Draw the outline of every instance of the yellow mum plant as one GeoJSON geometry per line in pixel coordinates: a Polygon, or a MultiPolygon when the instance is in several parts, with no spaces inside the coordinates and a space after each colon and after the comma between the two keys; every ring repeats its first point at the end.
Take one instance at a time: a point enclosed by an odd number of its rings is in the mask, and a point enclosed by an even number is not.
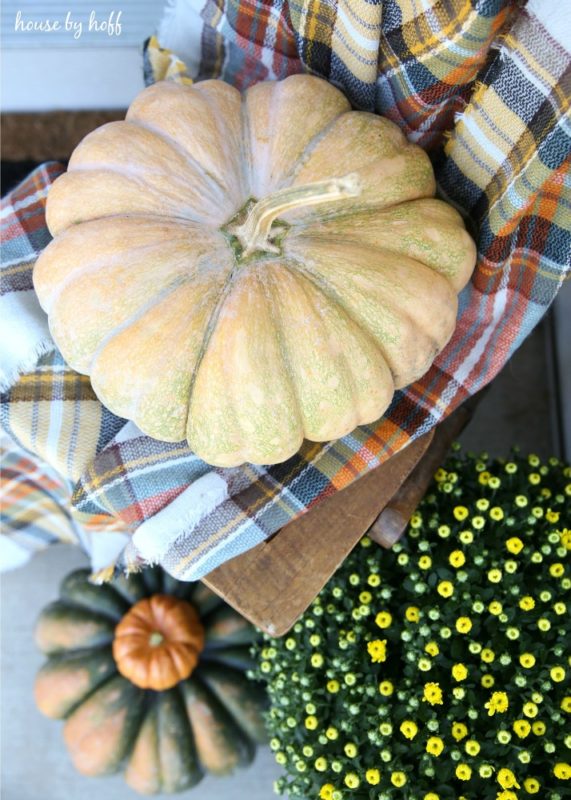
{"type": "Polygon", "coordinates": [[[271,704],[268,719],[272,748],[285,773],[276,784],[277,792],[306,800],[499,800],[525,800],[532,795],[548,800],[571,798],[571,628],[569,614],[571,591],[571,469],[554,458],[543,464],[536,455],[492,461],[485,456],[461,456],[456,452],[437,472],[432,486],[412,518],[405,538],[386,552],[364,537],[285,640],[269,638],[258,649],[255,676],[267,682],[271,704]]]}

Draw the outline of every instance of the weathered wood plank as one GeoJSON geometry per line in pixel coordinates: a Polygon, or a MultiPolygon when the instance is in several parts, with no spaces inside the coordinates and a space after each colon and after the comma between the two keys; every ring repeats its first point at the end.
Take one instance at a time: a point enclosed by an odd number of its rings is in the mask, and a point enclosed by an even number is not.
{"type": "Polygon", "coordinates": [[[284,635],[302,614],[408,476],[425,453],[433,437],[431,432],[417,440],[383,464],[283,528],[270,540],[227,562],[207,576],[204,582],[244,616],[259,627],[273,635],[284,635]]]}

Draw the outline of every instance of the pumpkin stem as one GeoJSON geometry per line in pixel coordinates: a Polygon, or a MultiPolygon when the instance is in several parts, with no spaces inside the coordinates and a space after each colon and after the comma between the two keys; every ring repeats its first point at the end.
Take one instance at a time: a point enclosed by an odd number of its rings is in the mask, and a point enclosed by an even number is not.
{"type": "Polygon", "coordinates": [[[244,223],[229,230],[240,242],[243,248],[242,258],[260,250],[279,253],[279,249],[269,241],[272,224],[279,215],[290,209],[330,202],[358,196],[361,192],[361,184],[357,173],[352,173],[345,176],[282,189],[256,202],[252,207],[244,223]]]}

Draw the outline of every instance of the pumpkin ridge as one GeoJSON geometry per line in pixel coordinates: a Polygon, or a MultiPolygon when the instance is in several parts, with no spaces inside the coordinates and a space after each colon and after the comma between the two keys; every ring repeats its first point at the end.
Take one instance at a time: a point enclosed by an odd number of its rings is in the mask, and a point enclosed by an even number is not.
{"type": "MultiPolygon", "coordinates": [[[[347,230],[337,233],[319,229],[320,223],[315,220],[311,220],[304,223],[292,224],[291,238],[301,242],[307,239],[311,239],[366,248],[371,248],[378,252],[384,252],[408,258],[424,266],[447,280],[456,290],[457,273],[451,268],[436,267],[423,259],[424,253],[420,254],[409,255],[399,248],[399,243],[397,234],[402,232],[395,229],[395,237],[377,245],[362,239],[360,235],[360,229],[355,233],[347,230]],[[394,242],[395,247],[390,246],[394,242]]],[[[360,218],[375,217],[378,224],[382,223],[391,227],[403,226],[409,231],[414,230],[410,219],[390,219],[391,214],[401,206],[405,207],[411,204],[440,203],[444,209],[453,209],[436,198],[418,198],[417,200],[405,201],[381,208],[375,208],[371,207],[359,213],[360,218]],[[377,218],[384,216],[388,218],[383,220],[377,218]]],[[[423,206],[419,209],[423,223],[431,219],[437,224],[440,231],[447,230],[452,234],[467,233],[459,214],[456,220],[450,219],[445,221],[433,214],[433,209],[423,206]]],[[[459,289],[466,285],[467,279],[463,279],[459,289]]],[[[338,215],[336,222],[342,216],[338,215]]],[[[330,220],[324,220],[325,224],[330,220]]]]}
{"type": "Polygon", "coordinates": [[[118,617],[99,609],[94,609],[90,606],[72,600],[64,597],[65,598],[60,598],[59,602],[69,608],[79,611],[89,611],[91,614],[96,615],[106,622],[110,622],[117,625],[118,617]]]}
{"type": "MultiPolygon", "coordinates": [[[[298,264],[297,270],[313,283],[316,288],[323,292],[325,296],[340,306],[355,325],[371,339],[382,354],[391,373],[396,389],[402,388],[395,379],[397,375],[394,370],[391,358],[383,345],[365,323],[357,318],[351,308],[346,304],[346,300],[340,296],[334,286],[328,281],[327,277],[317,271],[313,272],[306,266],[301,264],[295,257],[290,255],[298,264]]],[[[413,327],[418,327],[418,321],[405,309],[396,303],[394,295],[387,298],[393,305],[399,318],[403,319],[413,327]]],[[[428,336],[432,344],[431,352],[435,353],[439,351],[438,343],[433,336],[428,336]]],[[[431,274],[443,279],[452,293],[448,280],[429,269],[426,265],[422,264],[423,269],[429,270],[431,274]]],[[[408,385],[423,375],[425,371],[408,381],[402,385],[408,385]]],[[[369,424],[382,416],[383,410],[375,419],[361,422],[358,424],[369,424]]],[[[377,248],[369,248],[376,252],[377,248]]],[[[433,356],[430,361],[432,364],[433,356]]]]}
{"type": "Polygon", "coordinates": [[[153,135],[163,139],[170,147],[181,155],[208,183],[213,184],[211,188],[215,189],[217,194],[223,197],[227,197],[228,191],[218,180],[215,176],[195,159],[167,133],[154,127],[153,125],[145,121],[144,118],[139,117],[135,121],[129,120],[130,124],[136,125],[147,131],[153,135]]]}
{"type": "MultiPolygon", "coordinates": [[[[412,265],[421,272],[430,272],[437,282],[445,282],[452,292],[451,280],[449,275],[439,272],[435,268],[416,257],[408,255],[399,250],[389,248],[384,245],[376,245],[360,240],[359,242],[343,236],[333,236],[318,234],[312,235],[309,227],[302,233],[292,236],[290,241],[310,245],[314,243],[316,247],[325,246],[329,244],[338,244],[344,246],[350,246],[357,250],[369,251],[378,255],[380,261],[383,255],[397,256],[412,265]]],[[[295,252],[286,254],[298,264],[300,263],[297,254],[295,252]]],[[[307,269],[311,275],[311,269],[301,265],[300,270],[307,269]]],[[[326,281],[317,268],[315,274],[321,276],[326,281]]],[[[384,272],[382,265],[379,269],[379,273],[384,272]]]]}
{"type": "MultiPolygon", "coordinates": [[[[185,681],[180,684],[184,699],[184,686],[194,683],[208,700],[210,706],[215,709],[218,717],[225,721],[225,726],[233,728],[242,740],[241,744],[246,745],[246,752],[243,754],[237,751],[238,756],[246,755],[246,761],[240,761],[237,766],[246,763],[251,763],[255,753],[255,749],[253,740],[243,728],[239,721],[220,700],[203,678],[195,672],[190,680],[185,681]]],[[[199,753],[199,760],[202,765],[202,761],[199,753]]]]}
{"type": "Polygon", "coordinates": [[[216,303],[215,303],[206,326],[201,344],[190,380],[188,392],[188,397],[187,410],[185,422],[185,430],[188,431],[188,424],[194,389],[199,370],[215,330],[224,305],[227,299],[240,277],[242,270],[237,264],[235,257],[229,242],[227,241],[228,248],[231,253],[234,260],[234,264],[227,276],[216,303]]]}
{"type": "MultiPolygon", "coordinates": [[[[90,365],[90,371],[84,374],[90,375],[92,387],[103,404],[106,405],[105,394],[98,385],[99,382],[95,373],[97,360],[105,348],[115,337],[123,332],[135,322],[141,320],[146,313],[162,302],[172,294],[181,286],[189,282],[191,278],[187,276],[180,276],[166,287],[157,295],[156,295],[121,324],[111,331],[104,337],[94,353],[90,365]]],[[[124,416],[132,419],[137,424],[138,410],[141,398],[135,398],[137,403],[135,413],[129,412],[128,413],[114,405],[114,413],[118,416],[124,416]]]]}
{"type": "MultiPolygon", "coordinates": [[[[287,253],[288,264],[293,267],[293,272],[301,276],[305,279],[315,288],[323,294],[326,298],[342,308],[346,316],[375,347],[381,354],[394,380],[394,376],[393,371],[389,363],[385,350],[380,342],[374,336],[354,315],[351,309],[346,306],[344,301],[337,293],[334,287],[328,283],[327,279],[319,273],[310,271],[306,266],[299,261],[295,254],[287,253]]],[[[358,425],[370,423],[364,422],[359,422],[358,425]]]]}
{"type": "MultiPolygon", "coordinates": [[[[248,681],[243,672],[227,665],[213,665],[213,676],[209,679],[207,670],[203,665],[197,669],[197,676],[220,703],[250,742],[255,742],[262,738],[258,732],[257,736],[249,723],[246,713],[243,714],[239,703],[236,703],[231,693],[222,691],[216,680],[216,670],[220,669],[224,674],[224,678],[230,682],[235,688],[243,690],[250,694],[250,698],[256,691],[262,694],[263,690],[258,684],[248,681]]],[[[265,728],[261,719],[256,728],[262,727],[264,740],[267,742],[265,728]]],[[[247,702],[242,698],[246,706],[247,702]]]]}
{"type": "Polygon", "coordinates": [[[77,697],[74,703],[68,707],[64,713],[55,714],[46,709],[45,705],[40,699],[39,690],[42,680],[52,678],[57,681],[57,673],[60,667],[64,669],[68,666],[75,667],[78,663],[82,664],[86,656],[85,649],[61,651],[50,656],[37,673],[34,682],[34,693],[36,704],[43,713],[51,718],[66,719],[82,703],[88,699],[96,690],[118,674],[113,659],[110,645],[101,645],[89,649],[92,656],[106,658],[111,666],[108,674],[103,673],[100,679],[95,678],[95,682],[89,687],[85,693],[77,697]]]}
{"type": "MultiPolygon", "coordinates": [[[[94,165],[90,167],[83,165],[63,174],[60,178],[69,175],[79,178],[82,174],[91,175],[99,174],[103,176],[108,175],[118,176],[134,184],[141,194],[147,194],[159,200],[164,199],[162,193],[141,177],[140,172],[126,165],[120,170],[109,166],[94,165]]],[[[152,214],[147,211],[137,212],[142,216],[150,216],[169,219],[178,218],[209,227],[216,227],[216,225],[208,222],[206,216],[181,216],[170,213],[152,214]]],[[[176,203],[180,206],[185,186],[184,182],[174,181],[164,173],[159,173],[169,180],[179,195],[176,199],[176,203]]],[[[81,220],[81,222],[105,218],[130,216],[132,212],[120,212],[96,217],[92,217],[87,220],[81,220]]],[[[194,207],[186,206],[184,210],[187,214],[190,210],[196,214],[194,207]]],[[[65,230],[79,223],[75,222],[66,226],[65,230]]],[[[173,205],[173,198],[169,197],[168,202],[173,205]]],[[[62,233],[58,230],[57,235],[62,233]]]]}
{"type": "MultiPolygon", "coordinates": [[[[80,699],[70,708],[62,719],[66,719],[74,713],[83,703],[87,701],[99,690],[112,680],[117,677],[118,673],[115,671],[103,678],[100,682],[95,685],[80,699]]],[[[71,653],[79,653],[82,651],[68,651],[71,653]]]]}
{"type": "MultiPolygon", "coordinates": [[[[279,320],[279,325],[276,325],[276,329],[281,352],[293,394],[297,401],[298,413],[300,424],[304,440],[306,437],[306,421],[301,410],[302,406],[300,392],[294,376],[294,370],[292,364],[292,359],[285,340],[283,332],[284,316],[279,304],[276,300],[275,293],[269,292],[269,301],[276,319],[279,320]]],[[[289,260],[280,261],[280,265],[287,269],[289,266],[289,260]]],[[[303,277],[301,270],[294,268],[293,272],[303,277]]],[[[351,373],[351,379],[352,393],[354,397],[354,381],[351,373]]],[[[313,308],[314,306],[312,297],[307,298],[313,308]]],[[[318,310],[315,309],[316,316],[320,316],[318,310]]]]}
{"type": "Polygon", "coordinates": [[[67,597],[61,597],[45,606],[44,611],[49,608],[57,606],[59,609],[63,606],[74,611],[79,611],[83,614],[87,613],[88,616],[101,618],[101,622],[111,622],[116,625],[117,619],[108,614],[106,614],[98,609],[94,609],[90,606],[82,605],[67,597]]]}
{"type": "MultiPolygon", "coordinates": [[[[359,202],[359,196],[354,197],[354,204],[345,207],[340,203],[326,208],[320,217],[318,205],[312,212],[312,216],[299,221],[287,219],[288,224],[294,229],[309,229],[313,225],[322,221],[326,222],[340,218],[371,213],[380,213],[391,210],[399,206],[422,200],[435,199],[433,193],[427,194],[418,189],[419,195],[412,197],[407,197],[397,202],[389,201],[382,201],[377,204],[365,201],[359,202]]],[[[387,155],[374,159],[372,164],[379,165],[385,163],[390,164],[394,157],[387,155]]],[[[408,144],[408,149],[419,149],[423,153],[416,145],[408,144]]],[[[359,177],[360,170],[356,169],[355,174],[359,177]]],[[[403,148],[401,153],[405,152],[407,148],[403,148]]]]}
{"type": "Polygon", "coordinates": [[[332,127],[336,124],[340,117],[347,113],[354,113],[347,109],[346,111],[341,111],[332,119],[318,132],[312,137],[287,174],[283,176],[282,180],[276,188],[284,188],[291,185],[299,172],[303,167],[315,149],[324,137],[328,134],[332,127]]]}
{"type": "MultiPolygon", "coordinates": [[[[225,135],[225,124],[219,104],[215,100],[209,92],[204,90],[203,84],[208,81],[200,81],[193,86],[194,90],[198,92],[208,105],[215,119],[217,129],[222,139],[225,135]]],[[[249,178],[242,166],[244,159],[245,151],[248,140],[240,135],[238,144],[240,149],[237,160],[240,167],[238,184],[242,192],[242,202],[246,202],[249,192],[250,187],[249,178]]],[[[244,104],[240,97],[240,113],[242,116],[244,109],[244,104]]],[[[243,131],[242,123],[242,119],[240,116],[240,131],[243,131]]]]}
{"type": "MultiPolygon", "coordinates": [[[[224,207],[228,198],[227,190],[187,152],[167,134],[164,135],[145,123],[144,119],[139,118],[134,121],[126,119],[108,123],[96,129],[86,136],[75,149],[69,161],[68,171],[74,173],[95,171],[101,169],[123,175],[143,183],[144,190],[155,193],[165,191],[154,189],[148,178],[162,178],[167,181],[169,193],[173,189],[179,196],[179,202],[188,192],[189,183],[198,180],[204,182],[204,191],[211,193],[210,202],[215,206],[224,207]],[[157,164],[152,171],[140,158],[140,135],[152,137],[157,140],[180,159],[187,168],[190,174],[180,174],[178,168],[183,164],[163,165],[157,164]],[[96,159],[82,161],[85,149],[89,153],[90,145],[107,145],[107,150],[113,153],[113,137],[116,131],[120,131],[123,138],[130,138],[132,142],[132,151],[123,161],[96,159]],[[137,129],[145,133],[138,134],[137,129]]],[[[208,225],[208,214],[203,213],[201,223],[208,225]]],[[[149,148],[149,143],[144,141],[144,149],[149,148]]]]}
{"type": "MultiPolygon", "coordinates": [[[[103,268],[112,266],[121,261],[122,253],[114,256],[102,256],[89,264],[71,272],[53,288],[48,303],[42,296],[42,287],[37,287],[34,279],[34,287],[41,301],[42,308],[49,314],[58,298],[69,285],[77,280],[89,276],[103,268]]],[[[65,230],[49,243],[44,251],[56,252],[60,249],[57,245],[66,246],[67,238],[71,238],[79,229],[86,229],[82,226],[87,226],[117,217],[123,218],[125,215],[113,215],[109,217],[99,217],[81,222],[65,230]]],[[[155,249],[159,249],[161,244],[158,240],[156,243],[132,247],[131,251],[141,256],[155,249]]],[[[162,217],[167,222],[176,219],[180,221],[180,227],[202,227],[197,223],[184,218],[166,217],[162,217]]],[[[141,222],[145,219],[155,222],[159,217],[141,214],[141,222]]],[[[34,278],[37,273],[34,270],[34,278]]]]}

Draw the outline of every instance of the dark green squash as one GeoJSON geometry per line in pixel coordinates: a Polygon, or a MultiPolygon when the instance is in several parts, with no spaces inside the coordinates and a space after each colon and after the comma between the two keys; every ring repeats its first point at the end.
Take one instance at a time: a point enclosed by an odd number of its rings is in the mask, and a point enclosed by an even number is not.
{"type": "Polygon", "coordinates": [[[263,715],[266,697],[260,685],[249,680],[244,673],[251,665],[250,645],[258,638],[254,628],[203,584],[177,582],[157,567],[128,579],[123,576],[101,587],[90,584],[88,570],[77,570],[66,577],[60,587],[60,599],[45,608],[37,623],[36,642],[49,658],[36,677],[35,692],[37,707],[49,717],[65,719],[64,737],[75,767],[85,775],[104,775],[124,770],[126,782],[142,794],[173,793],[191,788],[207,773],[223,776],[252,761],[257,743],[265,742],[263,715]],[[197,611],[204,633],[204,646],[197,667],[188,678],[165,691],[143,690],[119,673],[112,649],[116,628],[136,604],[155,595],[167,595],[189,603],[197,611]]]}

